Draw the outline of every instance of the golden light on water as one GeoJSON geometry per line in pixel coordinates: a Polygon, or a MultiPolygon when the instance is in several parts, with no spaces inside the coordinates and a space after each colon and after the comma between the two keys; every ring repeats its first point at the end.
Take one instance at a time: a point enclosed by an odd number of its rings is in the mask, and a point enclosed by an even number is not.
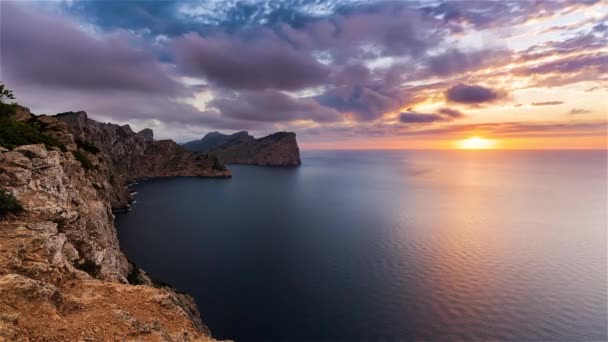
{"type": "Polygon", "coordinates": [[[487,149],[494,148],[496,144],[495,140],[483,138],[481,137],[476,136],[465,139],[458,141],[458,147],[461,149],[487,149]]]}

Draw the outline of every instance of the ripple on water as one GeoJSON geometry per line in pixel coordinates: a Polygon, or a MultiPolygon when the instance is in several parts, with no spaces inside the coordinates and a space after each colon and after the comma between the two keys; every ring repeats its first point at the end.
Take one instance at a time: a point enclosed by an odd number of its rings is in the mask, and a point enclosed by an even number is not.
{"type": "Polygon", "coordinates": [[[130,258],[155,276],[195,295],[205,321],[216,337],[242,341],[387,341],[428,340],[541,341],[607,340],[606,223],[606,190],[606,156],[602,154],[537,153],[469,154],[426,152],[317,152],[303,156],[304,167],[286,170],[234,166],[232,180],[174,179],[143,182],[135,186],[139,200],[131,212],[117,215],[120,243],[130,258]]]}

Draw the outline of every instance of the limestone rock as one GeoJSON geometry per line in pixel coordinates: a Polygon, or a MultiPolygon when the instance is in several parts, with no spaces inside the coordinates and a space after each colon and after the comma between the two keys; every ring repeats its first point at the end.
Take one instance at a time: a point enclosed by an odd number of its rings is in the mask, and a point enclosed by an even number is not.
{"type": "Polygon", "coordinates": [[[0,149],[0,187],[12,193],[25,209],[23,213],[0,218],[0,340],[125,340],[211,341],[210,333],[201,321],[193,299],[166,287],[157,287],[145,273],[129,263],[119,247],[112,208],[130,203],[131,195],[125,187],[128,182],[142,177],[187,176],[227,177],[231,173],[213,156],[189,152],[172,141],[154,141],[151,130],[135,133],[129,128],[111,124],[104,124],[88,119],[86,112],[66,113],[56,116],[34,116],[24,107],[20,107],[20,118],[43,123],[44,133],[64,143],[67,151],[49,150],[42,144],[18,146],[12,151],[0,149]],[[90,167],[85,169],[72,152],[76,150],[90,161],[90,167]]]}
{"type": "Polygon", "coordinates": [[[295,133],[291,132],[278,132],[262,138],[256,139],[251,136],[247,132],[243,131],[230,135],[225,135],[218,132],[209,133],[200,140],[192,141],[184,144],[184,147],[192,151],[202,152],[217,155],[222,162],[228,164],[246,164],[268,166],[297,166],[301,164],[301,161],[295,133]]]}

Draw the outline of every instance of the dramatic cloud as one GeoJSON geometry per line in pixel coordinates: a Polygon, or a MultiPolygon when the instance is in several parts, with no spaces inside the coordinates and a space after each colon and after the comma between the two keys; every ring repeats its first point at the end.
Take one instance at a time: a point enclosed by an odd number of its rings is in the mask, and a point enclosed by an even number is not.
{"type": "Polygon", "coordinates": [[[560,105],[565,103],[562,101],[546,101],[544,102],[533,102],[532,105],[535,106],[543,106],[560,105]]]}
{"type": "Polygon", "coordinates": [[[582,56],[575,56],[567,58],[564,58],[519,70],[518,72],[523,75],[543,74],[554,73],[573,73],[591,69],[595,72],[600,73],[608,73],[608,55],[604,53],[599,53],[595,54],[591,54],[582,56]]]}
{"type": "Polygon", "coordinates": [[[564,10],[573,10],[579,7],[586,7],[599,3],[600,0],[565,0],[563,1],[462,1],[442,2],[434,6],[428,6],[424,8],[425,12],[441,17],[445,22],[463,25],[473,25],[478,29],[482,29],[492,27],[497,27],[521,24],[533,19],[539,20],[539,19],[553,16],[557,13],[564,10]]]}
{"type": "Polygon", "coordinates": [[[430,123],[438,121],[444,121],[446,117],[436,114],[427,114],[412,112],[405,112],[400,114],[400,121],[404,123],[430,123]]]}
{"type": "Polygon", "coordinates": [[[300,29],[295,29],[289,25],[283,25],[282,30],[288,40],[296,46],[302,49],[326,51],[330,51],[335,61],[344,61],[354,57],[391,56],[422,56],[430,48],[439,43],[444,36],[444,32],[431,29],[436,22],[434,18],[395,2],[387,2],[375,6],[371,11],[353,12],[343,15],[336,15],[330,19],[316,20],[305,25],[300,29]]]}
{"type": "Polygon", "coordinates": [[[404,112],[400,114],[399,118],[401,123],[420,124],[431,123],[435,122],[446,121],[452,121],[452,120],[464,117],[464,115],[459,111],[454,109],[446,108],[441,108],[435,113],[426,113],[408,112],[404,112]]]}
{"type": "Polygon", "coordinates": [[[293,90],[322,84],[328,80],[329,70],[306,53],[299,53],[287,44],[276,39],[272,33],[268,33],[263,37],[259,37],[256,42],[247,42],[237,37],[229,37],[223,36],[211,38],[205,38],[192,33],[175,40],[173,44],[173,50],[176,56],[179,68],[188,75],[205,77],[210,81],[220,86],[236,89],[274,89],[293,90]]]}
{"type": "Polygon", "coordinates": [[[469,52],[463,52],[457,49],[453,49],[441,54],[430,58],[429,61],[428,73],[432,75],[446,76],[461,73],[472,70],[476,70],[493,64],[502,63],[507,63],[510,59],[510,55],[507,51],[485,50],[469,52]]]}
{"type": "Polygon", "coordinates": [[[457,84],[459,85],[454,86],[447,90],[446,97],[449,101],[468,104],[475,104],[494,101],[501,97],[500,93],[492,89],[477,85],[457,84]]]}
{"type": "Polygon", "coordinates": [[[39,113],[86,109],[94,118],[125,123],[148,123],[177,135],[199,136],[209,129],[314,132],[317,138],[329,135],[336,141],[352,136],[381,137],[424,134],[445,140],[444,134],[475,134],[465,129],[485,130],[488,135],[530,134],[565,134],[597,136],[598,129],[571,125],[568,121],[603,120],[601,106],[608,79],[606,4],[596,0],[524,1],[427,1],[341,0],[319,1],[279,0],[210,1],[169,0],[157,3],[149,1],[105,1],[3,2],[0,17],[0,62],[2,81],[15,91],[19,101],[39,113]],[[539,120],[558,121],[544,124],[512,123],[514,119],[533,116],[539,120]],[[577,108],[557,111],[541,107],[566,103],[577,108]],[[472,125],[456,125],[465,116],[459,109],[467,108],[466,121],[472,125]]]}
{"type": "Polygon", "coordinates": [[[353,86],[345,86],[336,88],[317,97],[318,102],[325,106],[332,108],[351,115],[358,120],[364,121],[377,119],[387,112],[396,110],[401,106],[400,95],[397,93],[391,93],[391,91],[386,89],[376,89],[372,87],[358,85],[353,86]]]}
{"type": "Polygon", "coordinates": [[[85,32],[76,25],[63,18],[35,14],[10,2],[3,2],[1,16],[2,29],[1,34],[2,47],[0,51],[3,80],[13,87],[40,86],[81,90],[86,89],[93,91],[131,91],[175,95],[184,94],[186,87],[171,78],[158,60],[140,49],[135,48],[130,44],[128,35],[122,34],[95,37],[85,32]]]}
{"type": "Polygon", "coordinates": [[[457,110],[448,108],[442,108],[438,110],[438,113],[447,116],[451,118],[460,118],[464,117],[464,114],[461,112],[457,110]]]}
{"type": "Polygon", "coordinates": [[[341,117],[339,112],[322,106],[312,99],[297,99],[278,91],[272,90],[264,90],[262,91],[243,91],[231,98],[219,98],[212,101],[211,105],[217,108],[224,116],[246,120],[276,122],[296,120],[313,120],[318,122],[335,121],[341,117]]]}

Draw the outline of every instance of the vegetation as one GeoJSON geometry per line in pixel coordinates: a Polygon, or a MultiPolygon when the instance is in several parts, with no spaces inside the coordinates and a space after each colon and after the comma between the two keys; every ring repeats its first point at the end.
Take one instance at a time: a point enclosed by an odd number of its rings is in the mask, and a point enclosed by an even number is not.
{"type": "Polygon", "coordinates": [[[23,208],[17,199],[13,195],[13,194],[1,188],[0,189],[0,216],[9,213],[17,213],[23,210],[23,208]]]}
{"type": "Polygon", "coordinates": [[[16,107],[16,103],[7,103],[6,104],[7,100],[11,100],[15,99],[12,91],[5,88],[4,84],[0,82],[0,116],[2,117],[11,115],[15,113],[16,107]]]}
{"type": "Polygon", "coordinates": [[[49,149],[52,147],[58,147],[63,151],[67,151],[64,145],[56,139],[42,133],[40,128],[37,127],[37,120],[30,120],[26,122],[18,122],[9,117],[2,116],[0,119],[0,146],[12,149],[17,146],[42,143],[49,149]]]}
{"type": "Polygon", "coordinates": [[[79,150],[78,150],[71,152],[74,156],[81,164],[85,169],[90,170],[94,169],[94,166],[88,158],[85,153],[79,150]]]}
{"type": "Polygon", "coordinates": [[[46,125],[34,118],[25,122],[16,122],[12,116],[15,112],[17,103],[5,103],[9,100],[15,99],[11,90],[6,89],[4,84],[0,83],[0,146],[11,149],[17,146],[42,143],[49,149],[52,147],[59,147],[62,151],[66,151],[65,146],[56,139],[42,133],[46,125]]]}

